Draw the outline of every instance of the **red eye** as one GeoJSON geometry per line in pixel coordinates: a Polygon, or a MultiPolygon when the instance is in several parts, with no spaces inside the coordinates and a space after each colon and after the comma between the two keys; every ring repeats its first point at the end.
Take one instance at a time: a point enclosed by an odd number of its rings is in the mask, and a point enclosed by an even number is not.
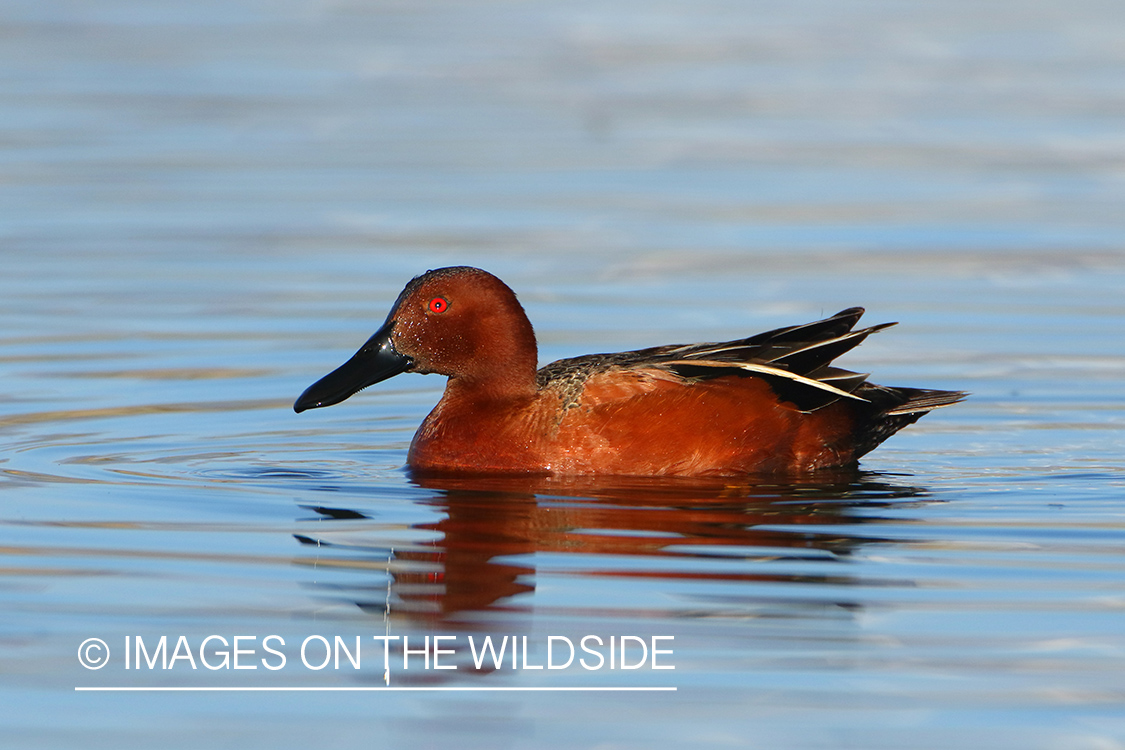
{"type": "Polygon", "coordinates": [[[446,311],[448,307],[448,301],[441,297],[434,297],[429,303],[429,310],[434,313],[442,313],[446,311]]]}

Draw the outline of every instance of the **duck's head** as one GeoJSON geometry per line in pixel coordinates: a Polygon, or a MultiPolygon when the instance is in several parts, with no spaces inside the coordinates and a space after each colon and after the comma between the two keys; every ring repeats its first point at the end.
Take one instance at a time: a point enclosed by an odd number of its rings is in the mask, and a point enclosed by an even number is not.
{"type": "Polygon", "coordinates": [[[533,328],[512,290],[491,273],[475,268],[464,266],[432,270],[408,283],[394,304],[381,328],[344,364],[309,387],[294,403],[295,412],[336,404],[367,387],[404,372],[434,373],[448,376],[452,382],[498,396],[513,395],[534,389],[537,352],[533,328]]]}

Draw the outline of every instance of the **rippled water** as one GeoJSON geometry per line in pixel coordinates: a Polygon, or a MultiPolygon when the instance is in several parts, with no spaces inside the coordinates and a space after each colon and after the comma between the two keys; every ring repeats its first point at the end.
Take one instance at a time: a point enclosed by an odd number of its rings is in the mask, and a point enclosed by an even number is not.
{"type": "Polygon", "coordinates": [[[0,430],[0,727],[18,747],[271,747],[328,742],[398,747],[1125,748],[1125,142],[1125,14],[1112,3],[890,3],[122,3],[6,3],[0,10],[0,430]],[[859,471],[788,482],[518,479],[421,481],[402,468],[412,432],[440,395],[440,379],[403,375],[331,409],[294,415],[292,399],[366,340],[411,275],[454,262],[486,266],[516,289],[538,330],[542,358],[743,335],[865,304],[870,322],[901,320],[845,360],[885,384],[971,390],[967,403],[929,415],[866,458],[859,471]],[[531,669],[589,634],[601,638],[601,668],[531,669]],[[476,670],[468,641],[528,640],[528,652],[476,670]],[[192,652],[166,668],[137,668],[136,638],[151,652],[162,635],[192,652]],[[362,663],[310,669],[325,653],[316,636],[361,647],[362,663]],[[209,669],[222,645],[208,636],[241,641],[255,670],[209,669]],[[399,651],[447,635],[441,671],[399,651]],[[75,657],[88,637],[106,641],[109,666],[87,671],[75,657]],[[377,637],[397,637],[387,666],[377,637]]]}

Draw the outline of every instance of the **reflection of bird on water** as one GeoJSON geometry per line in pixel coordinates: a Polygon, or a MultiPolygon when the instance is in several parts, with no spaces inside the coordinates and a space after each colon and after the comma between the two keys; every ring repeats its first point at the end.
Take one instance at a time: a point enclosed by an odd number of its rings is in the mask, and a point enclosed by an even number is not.
{"type": "Polygon", "coordinates": [[[423,502],[443,516],[438,522],[412,525],[412,535],[432,534],[433,541],[396,544],[389,566],[387,544],[364,545],[361,536],[347,531],[351,510],[315,508],[322,517],[336,519],[342,543],[333,543],[333,530],[300,541],[318,546],[318,561],[330,555],[333,567],[391,571],[389,600],[383,585],[324,587],[372,612],[391,612],[414,620],[455,623],[470,612],[476,625],[491,615],[501,620],[530,607],[520,596],[534,591],[535,553],[594,556],[583,561],[583,575],[628,579],[848,584],[846,570],[795,574],[773,564],[797,561],[840,562],[859,546],[882,539],[855,533],[855,526],[877,519],[872,513],[857,514],[853,511],[914,501],[925,495],[920,488],[898,484],[878,475],[849,470],[833,474],[763,485],[718,480],[621,478],[599,482],[591,478],[529,477],[424,478],[416,481],[436,494],[423,502]],[[625,566],[611,563],[611,557],[627,556],[638,561],[625,566]],[[724,565],[698,565],[705,560],[724,561],[724,565]],[[850,527],[843,533],[831,533],[832,526],[850,527]]]}

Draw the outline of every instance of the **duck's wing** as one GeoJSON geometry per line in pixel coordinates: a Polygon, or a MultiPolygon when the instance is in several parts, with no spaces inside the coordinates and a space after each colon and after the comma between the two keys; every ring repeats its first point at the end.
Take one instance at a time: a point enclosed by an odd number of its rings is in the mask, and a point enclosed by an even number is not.
{"type": "MultiPolygon", "coordinates": [[[[554,362],[539,371],[539,387],[552,386],[575,395],[589,376],[610,370],[662,370],[690,382],[734,375],[765,379],[780,399],[790,402],[803,411],[813,411],[841,399],[867,403],[871,401],[869,389],[879,387],[878,400],[885,402],[888,389],[866,383],[867,375],[832,366],[831,361],[862,343],[867,336],[896,324],[887,323],[856,330],[855,326],[864,312],[864,308],[852,307],[825,319],[802,325],[779,328],[742,339],[724,342],[661,346],[628,352],[588,355],[554,362]]],[[[909,408],[918,414],[962,399],[964,394],[942,391],[929,391],[926,399],[903,396],[903,404],[887,404],[887,408],[909,408]]]]}
{"type": "Polygon", "coordinates": [[[865,310],[857,307],[844,310],[831,317],[808,324],[777,329],[736,341],[680,347],[667,354],[676,357],[666,362],[666,366],[685,377],[703,379],[740,372],[753,373],[768,380],[780,397],[795,404],[802,410],[811,411],[843,398],[865,401],[857,392],[868,376],[832,366],[832,361],[861,343],[871,334],[896,324],[889,323],[853,330],[865,310]]]}

